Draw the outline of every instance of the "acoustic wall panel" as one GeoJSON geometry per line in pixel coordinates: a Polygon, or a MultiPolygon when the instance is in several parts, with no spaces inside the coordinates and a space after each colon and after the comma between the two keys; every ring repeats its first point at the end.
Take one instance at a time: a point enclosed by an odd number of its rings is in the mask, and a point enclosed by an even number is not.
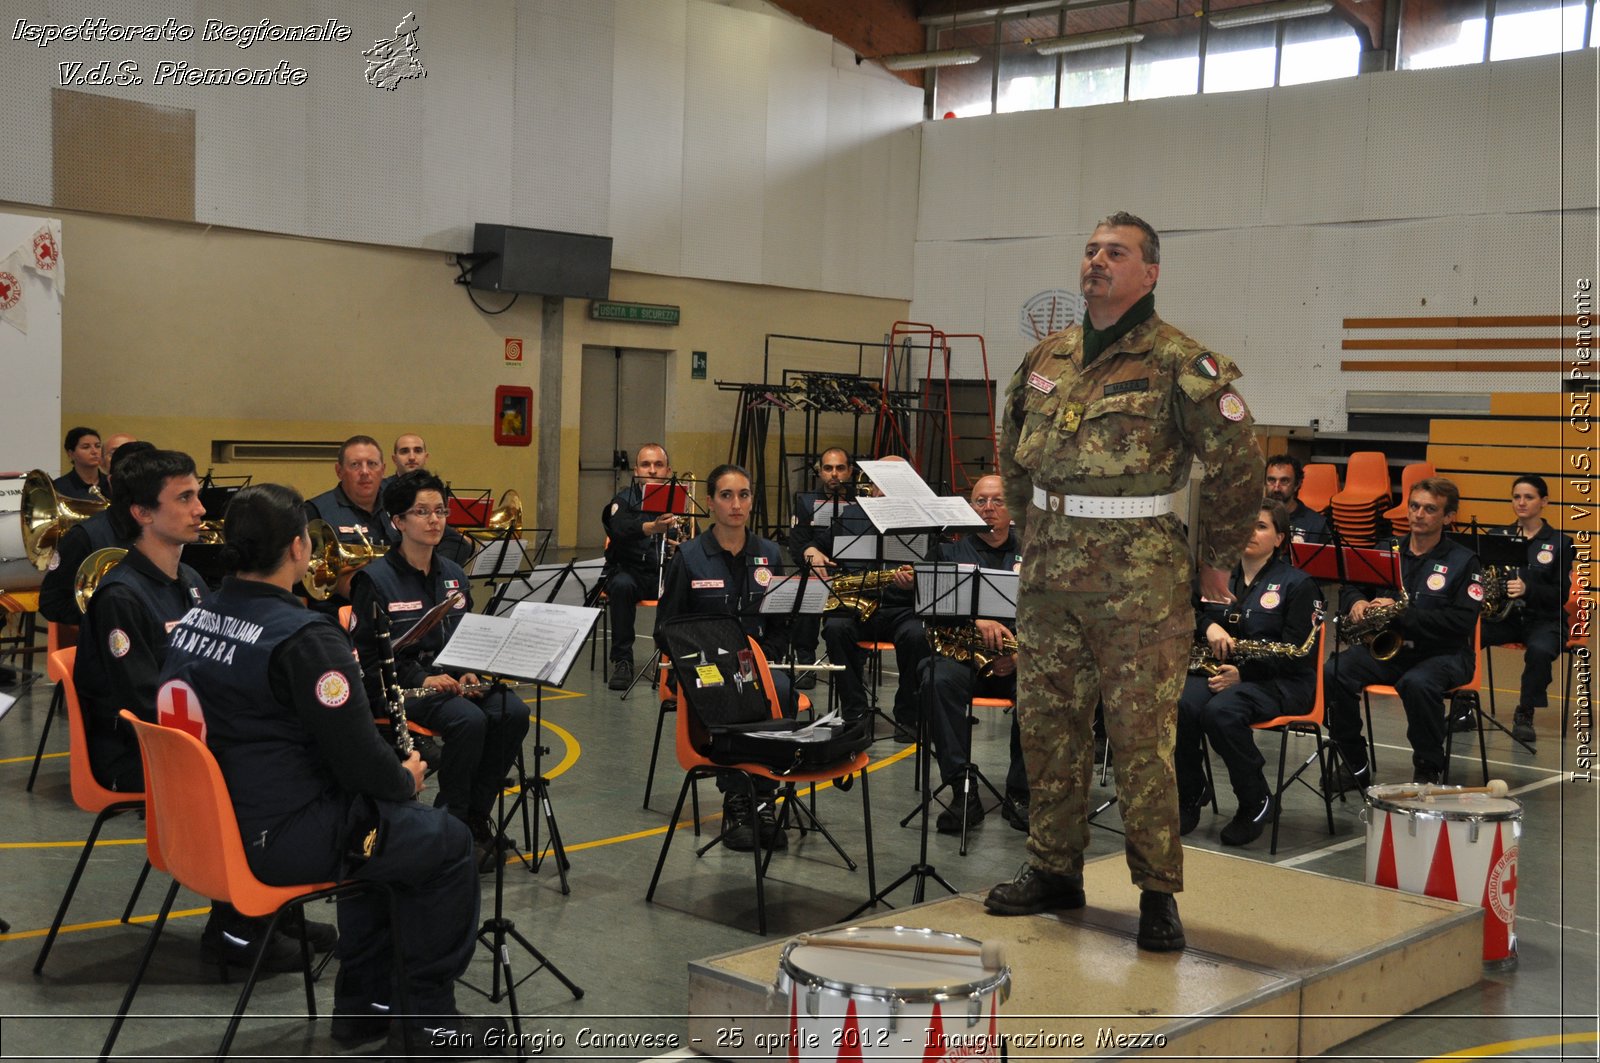
{"type": "Polygon", "coordinates": [[[1488,146],[1485,116],[1489,109],[1487,67],[1471,66],[1424,72],[1400,72],[1377,76],[1383,83],[1371,85],[1371,106],[1364,185],[1368,195],[1359,216],[1370,218],[1399,218],[1479,213],[1489,207],[1484,180],[1483,158],[1488,146]]]}
{"type": "Polygon", "coordinates": [[[766,164],[764,178],[761,277],[765,283],[808,289],[826,288],[822,234],[817,223],[826,210],[826,191],[823,176],[827,142],[829,84],[832,79],[830,39],[803,26],[773,20],[770,29],[767,67],[766,164]]]}
{"type": "MultiPolygon", "coordinates": [[[[1514,72],[1503,72],[1504,64],[1492,64],[1482,71],[1487,84],[1487,110],[1478,116],[1484,127],[1485,151],[1481,161],[1488,209],[1515,211],[1556,209],[1561,205],[1561,168],[1540,157],[1548,144],[1563,144],[1563,150],[1571,150],[1561,139],[1565,109],[1560,103],[1562,81],[1560,56],[1546,56],[1522,65],[1514,72]]],[[[1589,160],[1592,167],[1595,158],[1591,153],[1589,160]]],[[[1587,98],[1592,105],[1593,91],[1587,98]]]]}
{"type": "Polygon", "coordinates": [[[610,235],[609,176],[612,147],[614,31],[612,0],[587,0],[582,5],[559,0],[538,0],[514,5],[517,43],[512,127],[495,131],[501,137],[511,132],[511,218],[517,225],[610,235]]]}
{"type": "Polygon", "coordinates": [[[1266,183],[1261,222],[1274,225],[1334,222],[1361,216],[1370,105],[1367,77],[1282,88],[1267,95],[1264,142],[1266,183]]]}
{"type": "MultiPolygon", "coordinates": [[[[983,333],[989,356],[989,369],[997,383],[1007,382],[1024,355],[1042,336],[1066,324],[1077,309],[1075,298],[1057,299],[1040,313],[1034,297],[1057,289],[1076,294],[1076,272],[1080,242],[1077,238],[1058,235],[1031,239],[1003,239],[988,243],[984,275],[984,320],[953,328],[940,317],[937,323],[948,331],[977,331],[983,333]],[[1024,309],[1036,311],[1028,314],[1028,332],[1024,334],[1024,309]]],[[[967,344],[962,350],[961,376],[976,377],[981,373],[975,345],[967,344]]]]}
{"type": "Polygon", "coordinates": [[[1595,161],[1600,158],[1599,134],[1597,87],[1600,77],[1600,51],[1592,48],[1579,53],[1568,53],[1560,57],[1562,75],[1560,96],[1562,116],[1558,153],[1563,174],[1564,209],[1590,211],[1600,202],[1600,169],[1595,161]]]}
{"type": "Polygon", "coordinates": [[[1082,108],[1061,112],[1063,121],[1050,111],[1017,112],[996,117],[996,147],[992,158],[994,200],[989,210],[995,237],[1030,237],[1048,234],[1063,235],[1074,231],[1081,198],[1081,171],[1084,148],[1081,126],[1082,108]]]}
{"type": "Polygon", "coordinates": [[[195,115],[191,109],[154,105],[91,93],[57,89],[51,95],[51,125],[54,137],[52,202],[56,207],[186,221],[194,218],[195,115]]]}
{"type": "Polygon", "coordinates": [[[703,3],[692,3],[688,10],[687,78],[685,92],[683,232],[683,270],[692,275],[732,281],[751,281],[761,276],[768,81],[765,68],[770,20],[760,15],[703,3]]]}
{"type": "MultiPolygon", "coordinates": [[[[910,297],[914,284],[913,257],[917,215],[921,126],[913,124],[903,126],[886,136],[890,154],[891,177],[886,192],[888,203],[886,216],[889,220],[889,235],[884,246],[885,259],[876,293],[903,299],[910,297]]],[[[899,102],[900,109],[905,109],[907,101],[902,95],[899,102]]]]}
{"type": "MultiPolygon", "coordinates": [[[[45,118],[51,107],[51,88],[56,79],[56,59],[46,48],[7,42],[4,62],[0,64],[0,95],[9,105],[0,108],[0,142],[7,146],[0,154],[0,200],[47,205],[51,200],[53,143],[50,124],[45,118]]],[[[50,7],[46,0],[15,0],[6,7],[13,27],[18,18],[37,24],[48,20],[50,7]]]]}
{"type": "Polygon", "coordinates": [[[614,268],[673,275],[682,273],[685,88],[687,77],[687,3],[683,0],[614,0],[615,52],[613,75],[609,196],[614,268]]]}
{"type": "MultiPolygon", "coordinates": [[[[993,232],[994,166],[999,123],[993,117],[934,121],[924,123],[917,240],[985,239],[993,232]]],[[[1050,112],[1050,117],[1062,122],[1069,112],[1050,112]]]]}

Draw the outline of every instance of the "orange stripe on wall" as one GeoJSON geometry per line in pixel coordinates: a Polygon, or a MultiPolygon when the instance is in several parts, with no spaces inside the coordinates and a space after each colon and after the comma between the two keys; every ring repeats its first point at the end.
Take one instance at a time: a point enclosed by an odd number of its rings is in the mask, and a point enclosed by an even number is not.
{"type": "Polygon", "coordinates": [[[1562,362],[1554,360],[1505,362],[1446,360],[1345,360],[1340,363],[1341,372],[1421,372],[1560,373],[1567,368],[1562,362]]]}
{"type": "Polygon", "coordinates": [[[1575,327],[1578,322],[1577,316],[1548,315],[1484,315],[1480,316],[1465,316],[1366,318],[1343,318],[1343,328],[1433,328],[1450,327],[1471,328],[1494,327],[1553,327],[1562,326],[1575,327]]]}
{"type": "MultiPolygon", "coordinates": [[[[1543,350],[1576,349],[1575,339],[1571,337],[1479,337],[1364,339],[1346,339],[1342,341],[1342,349],[1349,350],[1515,350],[1528,349],[1543,350]]],[[[1592,349],[1592,345],[1586,345],[1586,349],[1592,349]]]]}

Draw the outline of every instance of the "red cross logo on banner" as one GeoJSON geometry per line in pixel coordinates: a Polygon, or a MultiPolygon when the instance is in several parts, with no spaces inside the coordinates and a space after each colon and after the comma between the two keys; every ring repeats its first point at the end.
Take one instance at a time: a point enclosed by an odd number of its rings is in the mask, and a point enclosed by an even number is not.
{"type": "Polygon", "coordinates": [[[172,680],[161,688],[157,697],[157,721],[160,725],[181,730],[204,742],[206,737],[206,726],[197,696],[191,687],[182,680],[172,680]]]}

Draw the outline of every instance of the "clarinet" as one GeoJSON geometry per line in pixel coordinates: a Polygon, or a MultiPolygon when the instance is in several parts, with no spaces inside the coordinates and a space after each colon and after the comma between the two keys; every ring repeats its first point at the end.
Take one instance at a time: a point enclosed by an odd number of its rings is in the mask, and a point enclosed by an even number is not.
{"type": "Polygon", "coordinates": [[[383,606],[380,602],[374,610],[374,629],[383,657],[380,664],[380,676],[385,698],[386,709],[393,732],[394,743],[399,757],[403,760],[410,756],[414,748],[404,708],[404,697],[399,686],[391,637],[390,621],[383,606]]]}

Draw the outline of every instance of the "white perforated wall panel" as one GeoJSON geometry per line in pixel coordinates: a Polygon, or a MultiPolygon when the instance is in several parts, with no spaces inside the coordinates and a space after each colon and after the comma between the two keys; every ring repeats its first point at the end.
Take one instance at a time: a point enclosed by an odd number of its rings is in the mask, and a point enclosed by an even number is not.
{"type": "Polygon", "coordinates": [[[761,274],[766,283],[802,288],[821,288],[825,277],[822,233],[816,221],[825,214],[825,184],[819,177],[819,162],[826,156],[831,52],[831,40],[804,27],[775,21],[770,24],[767,70],[764,194],[761,274]]]}
{"type": "Polygon", "coordinates": [[[616,0],[614,13],[616,37],[612,99],[610,194],[614,268],[674,275],[682,272],[682,217],[687,25],[686,0],[616,0]]]}
{"type": "MultiPolygon", "coordinates": [[[[993,232],[994,169],[1000,121],[985,118],[932,121],[924,124],[917,240],[926,241],[988,238],[993,232]]],[[[1049,112],[1052,130],[1071,112],[1049,112]]]]}
{"type": "Polygon", "coordinates": [[[1363,202],[1362,179],[1367,152],[1366,131],[1369,119],[1368,78],[1354,78],[1311,85],[1288,87],[1267,94],[1266,126],[1266,184],[1261,221],[1270,224],[1321,223],[1359,217],[1363,202]]]}
{"type": "Polygon", "coordinates": [[[1031,237],[1046,232],[1074,231],[1081,199],[1083,160],[1081,127],[1082,109],[1063,111],[1064,122],[1051,112],[1035,111],[1010,114],[997,117],[995,150],[989,158],[995,195],[990,209],[994,236],[1003,237],[1031,237]]]}
{"type": "Polygon", "coordinates": [[[1367,193],[1362,216],[1373,218],[1392,218],[1480,212],[1488,207],[1481,166],[1487,146],[1485,117],[1490,105],[1487,79],[1477,66],[1421,72],[1401,72],[1382,77],[1382,85],[1372,88],[1364,183],[1367,193]]]}
{"type": "MultiPolygon", "coordinates": [[[[55,57],[48,49],[8,42],[3,50],[4,62],[0,62],[0,94],[10,105],[0,108],[0,142],[7,146],[0,154],[0,199],[24,203],[49,204],[52,186],[52,146],[49,116],[51,108],[50,90],[56,76],[55,57]]],[[[13,27],[18,18],[37,24],[49,20],[51,6],[44,0],[10,0],[6,6],[8,24],[13,27]]]]}

